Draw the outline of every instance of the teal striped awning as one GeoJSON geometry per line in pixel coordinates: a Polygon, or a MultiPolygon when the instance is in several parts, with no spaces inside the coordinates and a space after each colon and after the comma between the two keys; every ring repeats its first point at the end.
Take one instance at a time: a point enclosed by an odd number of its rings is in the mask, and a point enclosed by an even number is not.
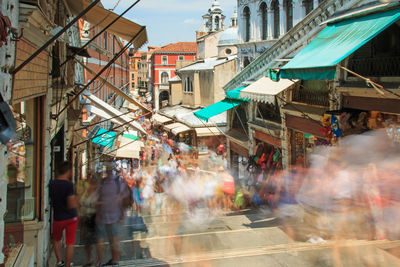
{"type": "Polygon", "coordinates": [[[232,99],[240,100],[244,101],[248,101],[247,100],[240,98],[240,92],[245,88],[247,87],[239,87],[241,88],[237,88],[229,91],[226,91],[226,97],[232,99]]]}
{"type": "Polygon", "coordinates": [[[207,122],[210,118],[219,114],[235,107],[245,102],[249,102],[249,100],[247,99],[240,98],[240,93],[245,87],[241,87],[233,90],[227,91],[226,92],[226,98],[223,100],[213,104],[209,106],[193,113],[198,118],[207,122]]]}
{"type": "Polygon", "coordinates": [[[336,76],[336,65],[353,53],[358,49],[394,23],[400,19],[400,8],[391,10],[337,22],[330,23],[301,51],[280,70],[280,78],[309,80],[320,79],[334,79],[336,76]]]}
{"type": "Polygon", "coordinates": [[[111,148],[117,135],[117,133],[101,128],[99,128],[99,129],[92,139],[90,140],[94,143],[98,144],[102,146],[107,146],[111,148]]]}
{"type": "Polygon", "coordinates": [[[224,100],[220,101],[209,106],[193,113],[198,118],[207,122],[210,118],[230,109],[231,109],[243,103],[243,102],[244,101],[226,98],[224,100]]]}

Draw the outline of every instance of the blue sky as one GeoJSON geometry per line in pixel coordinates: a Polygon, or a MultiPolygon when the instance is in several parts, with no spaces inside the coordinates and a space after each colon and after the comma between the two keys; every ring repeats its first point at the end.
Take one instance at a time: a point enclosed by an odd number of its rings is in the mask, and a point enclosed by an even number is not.
{"type": "MultiPolygon", "coordinates": [[[[201,27],[202,21],[202,15],[206,14],[211,5],[214,0],[142,0],[138,4],[125,15],[125,17],[139,24],[147,26],[149,45],[154,46],[161,46],[170,43],[182,41],[195,41],[195,31],[201,27]]],[[[226,25],[229,26],[229,20],[231,16],[236,8],[237,0],[219,0],[223,13],[226,17],[226,25]]],[[[133,0],[120,0],[118,6],[114,12],[120,14],[135,1],[133,0]]],[[[101,0],[105,8],[109,9],[114,7],[118,0],[101,0]]]]}

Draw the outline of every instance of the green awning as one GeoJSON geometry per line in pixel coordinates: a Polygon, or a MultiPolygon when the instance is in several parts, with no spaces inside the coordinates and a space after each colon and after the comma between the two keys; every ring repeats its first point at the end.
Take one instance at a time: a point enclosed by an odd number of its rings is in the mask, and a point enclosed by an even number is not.
{"type": "Polygon", "coordinates": [[[193,113],[198,118],[207,122],[210,118],[230,109],[231,109],[243,103],[243,101],[234,99],[225,98],[224,100],[220,101],[209,106],[193,113]]]}
{"type": "Polygon", "coordinates": [[[117,135],[117,133],[101,128],[100,127],[96,134],[91,140],[94,143],[104,146],[112,147],[115,139],[117,135]]]}
{"type": "Polygon", "coordinates": [[[315,39],[310,42],[302,51],[291,60],[285,66],[280,69],[280,78],[309,80],[314,79],[334,79],[336,75],[336,65],[391,25],[400,19],[400,9],[395,9],[387,11],[368,15],[343,21],[328,24],[318,35],[315,39]]]}
{"type": "Polygon", "coordinates": [[[239,95],[240,95],[240,91],[244,89],[246,87],[242,87],[228,91],[226,91],[226,97],[232,99],[240,100],[244,100],[245,99],[241,99],[239,95]]]}
{"type": "Polygon", "coordinates": [[[132,140],[139,140],[138,136],[131,134],[124,134],[121,136],[132,140]]]}

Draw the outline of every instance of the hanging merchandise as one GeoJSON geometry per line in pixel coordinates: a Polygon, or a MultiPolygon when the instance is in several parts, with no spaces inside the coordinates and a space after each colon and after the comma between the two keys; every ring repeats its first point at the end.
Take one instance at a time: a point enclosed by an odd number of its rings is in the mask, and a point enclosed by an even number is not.
{"type": "Polygon", "coordinates": [[[256,151],[255,155],[257,156],[261,156],[263,152],[263,145],[264,144],[260,143],[256,146],[255,152],[256,151]]]}
{"type": "Polygon", "coordinates": [[[341,137],[342,133],[340,127],[338,117],[335,115],[331,115],[331,119],[332,129],[333,135],[337,138],[341,137]]]}
{"type": "Polygon", "coordinates": [[[273,160],[276,164],[278,162],[280,157],[280,152],[278,148],[273,156],[273,160]]]}
{"type": "Polygon", "coordinates": [[[271,168],[273,160],[274,150],[271,150],[271,151],[268,157],[267,163],[267,167],[270,168],[271,168]]]}
{"type": "Polygon", "coordinates": [[[351,128],[349,121],[350,117],[351,117],[351,113],[345,112],[343,112],[339,117],[339,124],[341,131],[342,129],[342,134],[346,131],[351,128]]]}

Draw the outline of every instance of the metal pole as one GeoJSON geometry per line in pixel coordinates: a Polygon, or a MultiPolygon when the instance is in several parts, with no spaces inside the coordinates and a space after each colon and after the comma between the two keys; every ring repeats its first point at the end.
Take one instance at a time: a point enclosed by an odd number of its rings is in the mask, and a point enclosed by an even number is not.
{"type": "Polygon", "coordinates": [[[100,0],[96,0],[93,2],[84,10],[69,23],[60,31],[56,34],[41,47],[37,50],[27,59],[16,68],[10,72],[12,73],[10,74],[15,74],[19,71],[24,67],[32,60],[43,51],[52,43],[65,32],[76,22],[82,17],[96,5],[100,2],[100,0]]]}
{"type": "Polygon", "coordinates": [[[111,132],[128,124],[139,119],[148,115],[152,113],[150,112],[147,113],[142,115],[141,115],[123,124],[112,128],[101,134],[97,135],[97,134],[94,136],[79,143],[74,145],[73,147],[79,146],[80,145],[86,142],[89,142],[90,140],[100,136],[106,133],[107,133],[111,132]]]}
{"type": "Polygon", "coordinates": [[[103,68],[100,72],[96,74],[94,78],[79,91],[59,112],[55,117],[55,119],[59,117],[71,104],[75,100],[79,97],[79,95],[87,89],[99,76],[119,58],[127,49],[130,45],[146,28],[147,27],[142,26],[141,30],[121,49],[119,53],[115,55],[113,59],[105,66],[103,68]]]}
{"type": "Polygon", "coordinates": [[[87,125],[87,126],[76,129],[73,131],[77,131],[85,129],[89,127],[94,126],[101,123],[114,119],[115,119],[128,114],[132,112],[131,111],[127,111],[129,112],[123,113],[124,114],[114,116],[109,118],[110,119],[105,119],[95,123],[87,125]]]}

